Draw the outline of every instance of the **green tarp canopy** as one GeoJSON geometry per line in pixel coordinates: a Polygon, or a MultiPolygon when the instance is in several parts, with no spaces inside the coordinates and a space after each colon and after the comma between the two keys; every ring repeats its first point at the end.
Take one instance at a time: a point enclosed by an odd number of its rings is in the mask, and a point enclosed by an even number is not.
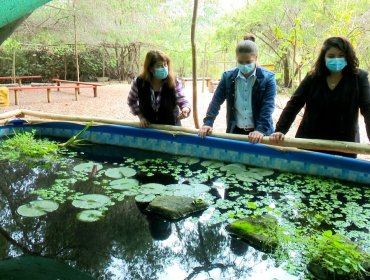
{"type": "Polygon", "coordinates": [[[0,44],[8,38],[14,31],[19,24],[25,19],[37,8],[41,6],[50,1],[51,0],[0,0],[1,15],[0,20],[0,44]]]}

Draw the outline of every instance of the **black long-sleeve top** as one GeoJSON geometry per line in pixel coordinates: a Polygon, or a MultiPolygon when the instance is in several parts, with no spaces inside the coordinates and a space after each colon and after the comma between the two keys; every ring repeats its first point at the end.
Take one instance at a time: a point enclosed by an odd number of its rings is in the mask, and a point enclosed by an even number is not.
{"type": "Polygon", "coordinates": [[[344,75],[335,88],[332,91],[327,84],[326,77],[315,76],[310,74],[306,76],[289,101],[283,111],[276,126],[276,132],[287,133],[296,116],[301,109],[305,106],[304,115],[295,137],[301,138],[334,140],[354,142],[359,142],[359,134],[358,123],[359,109],[365,120],[367,135],[370,140],[370,91],[367,71],[359,70],[358,74],[350,75],[344,75]]]}

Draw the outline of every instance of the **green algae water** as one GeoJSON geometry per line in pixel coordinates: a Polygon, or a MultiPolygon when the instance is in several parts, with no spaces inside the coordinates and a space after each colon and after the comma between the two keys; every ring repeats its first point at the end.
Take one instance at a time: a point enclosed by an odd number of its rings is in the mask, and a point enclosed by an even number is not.
{"type": "Polygon", "coordinates": [[[49,157],[33,158],[26,157],[19,160],[0,159],[0,279],[8,279],[6,262],[22,256],[43,257],[62,263],[92,279],[308,279],[314,279],[307,268],[309,256],[315,253],[315,244],[323,234],[331,233],[344,236],[368,252],[370,248],[370,186],[311,176],[284,173],[232,163],[203,160],[105,145],[90,145],[73,151],[64,149],[61,154],[49,157]],[[271,253],[265,253],[254,248],[245,241],[230,235],[224,228],[228,223],[250,216],[267,215],[275,216],[279,225],[279,248],[271,253]],[[178,195],[191,197],[209,203],[208,209],[196,215],[172,222],[146,212],[141,206],[159,195],[178,195]]]}

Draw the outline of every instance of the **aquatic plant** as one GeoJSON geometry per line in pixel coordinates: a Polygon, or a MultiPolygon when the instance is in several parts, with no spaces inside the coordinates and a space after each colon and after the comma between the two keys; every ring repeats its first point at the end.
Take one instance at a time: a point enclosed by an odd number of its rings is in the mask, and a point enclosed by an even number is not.
{"type": "Polygon", "coordinates": [[[89,209],[94,209],[103,207],[111,204],[112,203],[110,198],[104,195],[98,194],[87,194],[78,197],[74,200],[72,201],[72,205],[78,208],[89,209]]]}
{"type": "Polygon", "coordinates": [[[78,213],[76,217],[77,217],[77,219],[83,222],[95,222],[99,220],[103,217],[103,212],[99,210],[91,209],[93,210],[84,210],[78,213]]]}
{"type": "Polygon", "coordinates": [[[31,132],[19,132],[14,134],[14,136],[5,140],[0,142],[0,157],[7,160],[14,161],[22,157],[41,157],[47,155],[54,155],[58,153],[59,147],[56,142],[45,139],[35,139],[35,129],[31,132]]]}
{"type": "Polygon", "coordinates": [[[26,204],[19,206],[17,210],[17,213],[22,216],[27,217],[37,217],[45,215],[58,209],[59,205],[55,201],[47,200],[35,200],[37,201],[32,201],[26,204]]]}
{"type": "Polygon", "coordinates": [[[327,278],[337,279],[341,276],[348,277],[351,279],[365,279],[366,276],[370,276],[370,272],[365,270],[370,268],[370,255],[361,249],[342,235],[333,234],[331,230],[323,231],[322,235],[316,235],[311,237],[311,243],[308,248],[307,257],[309,261],[309,267],[310,271],[316,274],[327,275],[327,278]],[[366,265],[366,269],[363,266],[366,265]]]}
{"type": "Polygon", "coordinates": [[[26,131],[20,132],[14,132],[14,136],[0,142],[0,157],[5,158],[9,160],[14,161],[22,157],[41,157],[49,155],[55,155],[63,148],[84,144],[85,140],[83,139],[78,139],[78,137],[84,133],[94,122],[90,122],[79,132],[64,143],[59,143],[46,139],[37,139],[35,136],[36,132],[34,129],[30,132],[26,131]]]}

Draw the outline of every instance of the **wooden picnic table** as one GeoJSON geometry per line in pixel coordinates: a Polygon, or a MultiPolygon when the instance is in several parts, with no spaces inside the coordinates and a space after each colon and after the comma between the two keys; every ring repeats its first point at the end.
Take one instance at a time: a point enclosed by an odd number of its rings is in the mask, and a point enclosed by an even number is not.
{"type": "MultiPolygon", "coordinates": [[[[62,83],[67,83],[71,84],[71,83],[76,85],[77,86],[81,85],[85,85],[92,86],[93,87],[94,97],[97,97],[97,87],[99,86],[103,86],[103,84],[97,83],[87,82],[73,81],[69,80],[55,79],[50,80],[53,82],[56,82],[58,86],[61,86],[62,83]]],[[[78,92],[79,94],[79,89],[78,92]]],[[[59,89],[58,90],[59,92],[59,89]]]]}
{"type": "Polygon", "coordinates": [[[38,79],[42,79],[42,76],[38,75],[33,75],[35,76],[8,76],[0,77],[0,81],[6,81],[8,80],[15,81],[13,80],[17,81],[19,86],[22,86],[22,80],[27,80],[38,79]]]}

